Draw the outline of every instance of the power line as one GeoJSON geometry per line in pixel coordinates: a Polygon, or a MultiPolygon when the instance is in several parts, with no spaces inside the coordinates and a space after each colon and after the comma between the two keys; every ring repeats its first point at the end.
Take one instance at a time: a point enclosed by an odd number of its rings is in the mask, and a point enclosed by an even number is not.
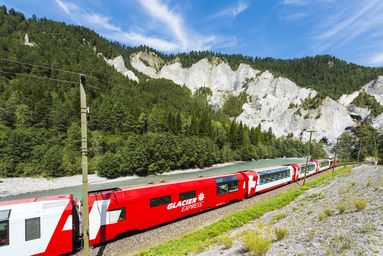
{"type": "MultiPolygon", "coordinates": [[[[38,79],[43,79],[47,80],[54,81],[71,84],[77,85],[78,83],[76,82],[65,80],[40,76],[29,74],[13,72],[8,71],[0,70],[0,73],[16,75],[20,76],[33,78],[38,79]]],[[[96,91],[100,91],[101,89],[94,86],[88,85],[87,86],[87,87],[92,89],[96,91]]]]}
{"type": "Polygon", "coordinates": [[[78,83],[66,80],[59,79],[46,77],[33,75],[29,74],[20,73],[7,71],[1,70],[0,71],[1,72],[5,74],[19,75],[20,76],[29,77],[39,79],[43,79],[55,81],[60,82],[73,84],[77,84],[78,83]]]}
{"type": "MultiPolygon", "coordinates": [[[[55,71],[72,74],[76,75],[80,75],[84,73],[82,73],[71,71],[65,70],[63,69],[53,68],[46,66],[38,65],[20,61],[3,58],[0,57],[0,60],[13,63],[16,63],[29,66],[32,67],[42,68],[50,70],[55,71]]],[[[102,80],[94,76],[83,74],[89,78],[91,78],[103,83],[110,84],[109,82],[102,80]]]]}

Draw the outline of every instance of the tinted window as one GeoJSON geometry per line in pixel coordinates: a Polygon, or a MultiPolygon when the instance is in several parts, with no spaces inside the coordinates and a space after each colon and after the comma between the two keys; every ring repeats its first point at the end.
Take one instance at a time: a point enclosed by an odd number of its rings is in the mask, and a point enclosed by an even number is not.
{"type": "Polygon", "coordinates": [[[0,224],[0,247],[3,246],[9,245],[9,221],[7,220],[5,221],[1,221],[0,224]]]}
{"type": "Polygon", "coordinates": [[[39,217],[35,218],[27,219],[25,221],[25,240],[28,241],[41,238],[40,237],[40,218],[39,217]]]}
{"type": "Polygon", "coordinates": [[[182,193],[179,194],[179,198],[180,200],[184,200],[192,198],[195,198],[196,196],[196,191],[190,191],[182,193]]]}
{"type": "Polygon", "coordinates": [[[235,176],[229,176],[227,177],[221,178],[217,178],[215,179],[217,186],[217,195],[221,195],[226,194],[230,192],[234,192],[238,190],[238,178],[235,176]]]}
{"type": "Polygon", "coordinates": [[[289,178],[290,176],[290,169],[285,167],[281,168],[280,168],[262,171],[259,172],[260,180],[259,185],[261,185],[284,179],[289,178]]]}
{"type": "Polygon", "coordinates": [[[170,196],[165,196],[157,198],[154,198],[150,199],[150,207],[154,207],[166,204],[169,204],[171,201],[171,196],[169,195],[170,196]]]}
{"type": "Polygon", "coordinates": [[[125,220],[126,218],[126,211],[125,207],[122,208],[114,209],[109,212],[115,212],[119,211],[120,212],[118,220],[125,220]]]}

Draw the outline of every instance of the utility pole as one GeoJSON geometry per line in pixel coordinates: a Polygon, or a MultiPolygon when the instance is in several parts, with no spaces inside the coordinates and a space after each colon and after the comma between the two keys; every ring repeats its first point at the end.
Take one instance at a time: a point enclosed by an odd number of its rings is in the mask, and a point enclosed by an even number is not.
{"type": "Polygon", "coordinates": [[[336,138],[335,152],[334,155],[334,162],[332,170],[332,173],[334,173],[335,166],[336,164],[336,160],[337,150],[338,142],[339,138],[336,138]]]}
{"type": "Polygon", "coordinates": [[[87,144],[87,109],[85,87],[86,79],[85,75],[81,74],[80,77],[80,92],[81,114],[81,142],[82,164],[82,222],[82,226],[84,255],[87,256],[89,255],[89,224],[88,201],[88,162],[87,155],[88,151],[87,144]]]}
{"type": "Polygon", "coordinates": [[[313,130],[309,130],[308,132],[310,133],[309,140],[309,149],[307,153],[306,159],[306,163],[305,167],[304,176],[303,185],[305,185],[306,176],[307,172],[308,166],[309,157],[311,153],[311,145],[312,133],[316,131],[313,130]]]}
{"type": "Polygon", "coordinates": [[[360,155],[361,149],[362,141],[363,140],[359,139],[359,145],[358,156],[357,160],[359,163],[360,159],[360,155]]]}

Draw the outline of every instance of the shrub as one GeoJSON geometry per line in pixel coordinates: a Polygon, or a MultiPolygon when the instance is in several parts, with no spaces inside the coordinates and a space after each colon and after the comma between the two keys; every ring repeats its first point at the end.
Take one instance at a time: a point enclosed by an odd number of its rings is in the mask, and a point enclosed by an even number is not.
{"type": "Polygon", "coordinates": [[[289,234],[289,233],[287,229],[282,227],[278,227],[274,229],[274,232],[276,236],[277,240],[281,240],[288,236],[289,234]]]}
{"type": "Polygon", "coordinates": [[[272,243],[271,239],[260,235],[254,230],[248,230],[243,233],[242,237],[242,241],[245,248],[250,251],[254,253],[255,256],[266,256],[266,254],[270,249],[272,245],[272,243]]]}
{"type": "Polygon", "coordinates": [[[340,214],[344,213],[347,207],[347,204],[343,202],[338,202],[336,206],[339,211],[340,214]]]}
{"type": "Polygon", "coordinates": [[[357,211],[361,211],[361,210],[365,209],[365,208],[367,205],[367,201],[365,199],[361,198],[354,198],[353,201],[354,206],[356,207],[357,211]]]}

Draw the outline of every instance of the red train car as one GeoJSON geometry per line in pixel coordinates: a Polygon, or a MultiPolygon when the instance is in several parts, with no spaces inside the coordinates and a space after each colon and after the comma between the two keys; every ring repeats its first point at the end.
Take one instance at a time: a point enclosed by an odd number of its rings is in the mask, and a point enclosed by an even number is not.
{"type": "Polygon", "coordinates": [[[59,255],[72,252],[73,248],[73,244],[77,239],[76,235],[78,230],[77,215],[75,208],[76,204],[71,195],[65,195],[61,196],[53,196],[37,198],[0,202],[0,255],[59,255]]]}
{"type": "Polygon", "coordinates": [[[124,188],[97,192],[93,192],[89,194],[89,230],[90,244],[93,245],[107,241],[115,238],[120,234],[134,230],[142,230],[178,219],[187,216],[235,201],[244,199],[246,195],[246,176],[240,173],[207,177],[202,177],[195,179],[190,179],[133,186],[124,188]]]}

